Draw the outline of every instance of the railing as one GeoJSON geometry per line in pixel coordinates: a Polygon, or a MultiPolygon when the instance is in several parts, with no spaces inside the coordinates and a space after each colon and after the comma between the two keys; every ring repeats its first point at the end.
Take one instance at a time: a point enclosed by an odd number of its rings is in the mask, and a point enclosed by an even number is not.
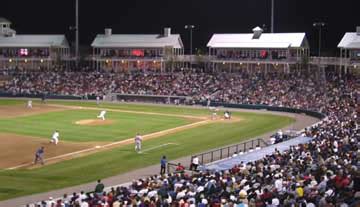
{"type": "Polygon", "coordinates": [[[268,146],[268,142],[267,144],[263,139],[259,138],[258,139],[254,139],[234,145],[224,147],[206,152],[194,155],[191,156],[191,160],[190,163],[192,163],[192,160],[196,157],[198,157],[201,165],[207,164],[216,161],[232,157],[234,154],[238,154],[240,152],[246,152],[247,150],[254,149],[257,147],[263,147],[268,146]]]}
{"type": "MultiPolygon", "coordinates": [[[[331,65],[339,65],[341,61],[341,59],[337,57],[310,57],[309,62],[309,63],[314,64],[331,65]]],[[[343,64],[349,62],[345,59],[343,59],[343,64]]]]}
{"type": "Polygon", "coordinates": [[[102,61],[111,60],[122,60],[126,61],[126,60],[130,61],[137,60],[161,60],[165,58],[164,56],[145,56],[141,57],[133,56],[106,56],[94,55],[90,55],[85,58],[87,60],[104,60],[102,61]]]}
{"type": "Polygon", "coordinates": [[[266,62],[280,63],[284,62],[289,63],[295,63],[301,61],[301,57],[287,57],[275,59],[269,58],[246,57],[232,58],[223,58],[215,56],[209,56],[208,59],[214,62],[247,62],[251,63],[266,62]]]}
{"type": "Polygon", "coordinates": [[[112,99],[111,101],[123,101],[140,102],[144,102],[163,103],[169,103],[182,104],[186,104],[192,100],[191,97],[187,96],[180,96],[162,95],[158,95],[138,94],[128,94],[116,93],[112,93],[108,96],[113,98],[112,99]]]}

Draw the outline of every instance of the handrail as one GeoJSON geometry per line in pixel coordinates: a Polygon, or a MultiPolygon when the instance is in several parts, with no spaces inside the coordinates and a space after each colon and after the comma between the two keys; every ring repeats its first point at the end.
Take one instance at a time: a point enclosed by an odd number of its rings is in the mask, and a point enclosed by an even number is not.
{"type": "Polygon", "coordinates": [[[229,158],[235,154],[237,154],[241,152],[244,152],[250,149],[254,149],[256,147],[263,147],[268,146],[268,142],[267,144],[263,139],[259,138],[257,138],[233,145],[228,146],[216,149],[198,154],[192,155],[191,158],[190,162],[191,164],[193,160],[196,156],[197,157],[199,158],[199,162],[203,165],[209,163],[219,160],[229,158]]]}

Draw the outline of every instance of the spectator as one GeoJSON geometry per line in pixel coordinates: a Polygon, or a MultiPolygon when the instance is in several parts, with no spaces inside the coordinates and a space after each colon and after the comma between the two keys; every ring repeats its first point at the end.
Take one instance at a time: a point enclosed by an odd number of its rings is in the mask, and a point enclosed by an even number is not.
{"type": "Polygon", "coordinates": [[[105,187],[103,183],[102,183],[100,179],[97,181],[97,184],[95,188],[95,191],[94,192],[99,196],[101,196],[103,193],[103,191],[105,187]]]}
{"type": "Polygon", "coordinates": [[[160,174],[162,175],[166,173],[166,167],[167,163],[166,156],[163,156],[161,160],[160,161],[160,165],[161,169],[160,170],[160,174]]]}

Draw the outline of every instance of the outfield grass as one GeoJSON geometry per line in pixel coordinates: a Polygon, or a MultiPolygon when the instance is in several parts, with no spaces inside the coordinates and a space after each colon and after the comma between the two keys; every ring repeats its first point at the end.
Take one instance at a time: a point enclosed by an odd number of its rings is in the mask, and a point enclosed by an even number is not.
{"type": "Polygon", "coordinates": [[[209,110],[181,106],[165,105],[145,104],[123,103],[102,103],[98,106],[95,102],[91,101],[76,101],[78,102],[71,101],[67,101],[51,100],[47,102],[50,104],[57,104],[74,106],[93,107],[104,108],[124,110],[131,111],[136,111],[147,112],[167,114],[190,115],[204,115],[208,116],[210,115],[209,110]]]}
{"type": "MultiPolygon", "coordinates": [[[[134,145],[123,146],[109,151],[101,152],[84,157],[62,162],[37,169],[29,170],[16,170],[0,172],[0,200],[36,193],[43,192],[93,181],[100,178],[103,178],[158,163],[161,156],[166,154],[169,160],[170,160],[215,148],[243,141],[280,128],[292,123],[294,119],[287,117],[261,114],[237,112],[233,115],[242,117],[242,121],[237,123],[215,123],[191,129],[156,139],[144,141],[143,146],[144,149],[160,145],[166,143],[176,143],[180,145],[169,145],[165,147],[157,149],[145,154],[138,154],[134,152],[134,145]]],[[[118,105],[106,105],[101,106],[131,110],[140,110],[156,112],[201,115],[210,113],[206,110],[192,109],[176,107],[167,107],[124,104],[118,105]]],[[[75,103],[67,102],[65,103],[73,106],[75,103]]],[[[85,106],[92,106],[93,102],[85,106]]]]}
{"type": "Polygon", "coordinates": [[[25,104],[26,102],[25,100],[21,100],[9,99],[0,99],[0,106],[12,105],[16,105],[25,104]]]}
{"type": "Polygon", "coordinates": [[[191,123],[190,119],[175,117],[156,115],[150,115],[129,113],[113,112],[108,112],[106,118],[113,121],[112,125],[94,126],[78,125],[74,122],[85,119],[94,119],[98,115],[99,111],[91,110],[69,110],[65,111],[51,112],[45,114],[41,114],[14,118],[0,119],[0,131],[2,132],[13,133],[32,136],[36,137],[49,138],[56,129],[60,131],[60,140],[83,142],[81,141],[117,141],[133,137],[138,132],[142,134],[146,134],[172,128],[191,123]]]}

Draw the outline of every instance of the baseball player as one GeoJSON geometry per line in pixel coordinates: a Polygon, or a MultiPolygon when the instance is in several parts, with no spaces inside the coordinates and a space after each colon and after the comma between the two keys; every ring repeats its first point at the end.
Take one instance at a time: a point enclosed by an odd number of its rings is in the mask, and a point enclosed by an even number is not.
{"type": "Polygon", "coordinates": [[[225,111],[224,114],[224,119],[230,119],[231,117],[231,113],[229,111],[225,111]]]}
{"type": "Polygon", "coordinates": [[[98,95],[96,98],[96,104],[99,105],[100,103],[100,97],[98,95]]]}
{"type": "Polygon", "coordinates": [[[32,100],[28,100],[27,103],[27,108],[31,109],[32,107],[32,100]]]}
{"type": "Polygon", "coordinates": [[[39,161],[43,166],[44,164],[44,158],[43,160],[44,156],[44,148],[43,146],[41,147],[36,151],[35,156],[34,164],[37,164],[39,161]]]}
{"type": "Polygon", "coordinates": [[[135,150],[136,152],[140,152],[141,150],[142,138],[140,134],[138,132],[135,138],[135,150]]]}
{"type": "Polygon", "coordinates": [[[55,143],[53,144],[57,145],[59,141],[59,135],[60,137],[58,130],[55,130],[55,131],[52,136],[50,143],[55,143]]]}
{"type": "Polygon", "coordinates": [[[213,120],[217,119],[217,112],[220,110],[218,108],[214,107],[210,107],[211,112],[212,110],[212,115],[211,119],[213,120]]]}
{"type": "Polygon", "coordinates": [[[99,115],[98,114],[97,118],[102,118],[100,119],[105,120],[105,116],[106,112],[104,109],[103,111],[101,111],[99,115]]]}

